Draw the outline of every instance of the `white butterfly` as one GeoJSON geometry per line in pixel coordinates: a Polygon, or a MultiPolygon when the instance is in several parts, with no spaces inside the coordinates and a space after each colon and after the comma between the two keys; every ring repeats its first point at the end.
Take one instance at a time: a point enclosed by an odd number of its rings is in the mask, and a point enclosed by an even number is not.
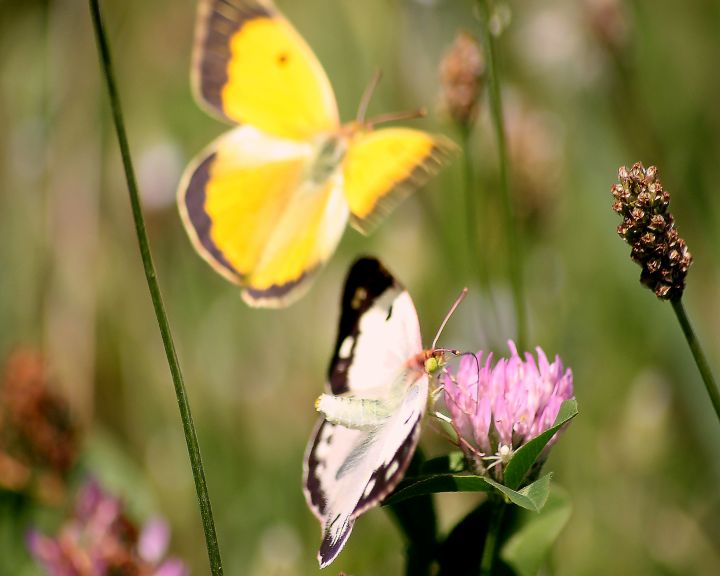
{"type": "Polygon", "coordinates": [[[315,405],[324,415],[316,427],[306,451],[304,466],[304,489],[308,505],[322,523],[322,541],[318,555],[321,568],[330,564],[342,549],[358,516],[381,501],[397,486],[407,469],[419,440],[420,426],[428,401],[429,378],[426,366],[437,366],[445,350],[433,348],[423,351],[417,312],[409,295],[376,259],[364,258],[357,261],[350,270],[344,289],[338,339],[328,373],[330,394],[322,394],[315,405]]]}

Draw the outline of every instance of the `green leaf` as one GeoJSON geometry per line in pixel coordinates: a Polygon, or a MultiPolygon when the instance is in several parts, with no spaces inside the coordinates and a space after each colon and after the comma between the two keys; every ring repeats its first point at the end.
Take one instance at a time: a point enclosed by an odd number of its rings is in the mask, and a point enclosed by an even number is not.
{"type": "Polygon", "coordinates": [[[446,455],[428,460],[421,465],[420,473],[423,475],[435,474],[458,473],[465,470],[465,457],[461,451],[455,451],[446,455]]]}
{"type": "Polygon", "coordinates": [[[537,513],[541,510],[547,501],[550,488],[550,480],[553,473],[548,473],[533,483],[518,491],[513,490],[506,486],[488,478],[485,479],[487,483],[491,485],[507,497],[513,503],[523,508],[537,513]]]}
{"type": "Polygon", "coordinates": [[[391,495],[383,502],[383,506],[395,504],[412,497],[441,492],[476,492],[481,491],[486,492],[491,489],[485,478],[481,476],[453,474],[439,474],[428,476],[422,476],[405,479],[391,495]]]}
{"type": "Polygon", "coordinates": [[[410,498],[441,492],[487,492],[493,488],[499,491],[512,502],[526,509],[537,512],[545,505],[549,490],[549,484],[552,473],[548,473],[533,483],[518,491],[512,489],[489,478],[474,475],[460,474],[439,474],[406,478],[388,498],[383,502],[383,506],[394,505],[410,498]]]}
{"type": "Polygon", "coordinates": [[[547,503],[541,512],[537,514],[523,511],[520,515],[520,524],[516,527],[512,536],[505,542],[500,551],[500,557],[513,568],[519,576],[535,576],[539,571],[552,546],[569,519],[571,514],[572,508],[570,500],[566,491],[555,484],[550,493],[547,503]]]}
{"type": "Polygon", "coordinates": [[[575,399],[571,399],[563,402],[560,407],[557,417],[553,426],[518,449],[511,460],[506,467],[504,475],[505,485],[512,489],[516,489],[520,484],[542,451],[558,429],[573,418],[578,414],[577,403],[575,399]]]}

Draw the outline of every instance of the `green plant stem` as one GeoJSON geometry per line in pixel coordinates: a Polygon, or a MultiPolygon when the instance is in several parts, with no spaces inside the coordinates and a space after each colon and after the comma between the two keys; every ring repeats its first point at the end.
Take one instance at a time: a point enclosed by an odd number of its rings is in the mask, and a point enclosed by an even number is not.
{"type": "Polygon", "coordinates": [[[525,302],[522,292],[523,283],[522,272],[522,251],[518,225],[509,186],[509,166],[503,116],[502,102],[495,50],[495,43],[491,28],[491,8],[489,0],[478,0],[477,4],[480,12],[483,29],[483,42],[487,64],[490,109],[497,143],[500,178],[500,184],[508,249],[509,271],[516,317],[517,344],[519,349],[525,349],[526,329],[526,315],[525,302]]]}
{"type": "Polygon", "coordinates": [[[492,575],[500,537],[500,533],[503,519],[507,505],[503,500],[498,499],[494,504],[491,514],[490,522],[483,550],[480,572],[481,576],[490,576],[492,575]]]}
{"type": "Polygon", "coordinates": [[[212,575],[221,576],[223,571],[219,548],[205,476],[196,433],[179,363],[158,283],[145,226],[120,103],[114,76],[109,47],[103,25],[98,0],[89,0],[91,13],[103,72],[107,86],[111,108],[126,177],[137,237],[145,274],[174,385],[193,473],[212,575]]]}
{"type": "Polygon", "coordinates": [[[709,395],[717,416],[720,420],[720,392],[715,381],[708,363],[683,306],[681,298],[671,301],[674,310],[682,329],[709,395]]]}

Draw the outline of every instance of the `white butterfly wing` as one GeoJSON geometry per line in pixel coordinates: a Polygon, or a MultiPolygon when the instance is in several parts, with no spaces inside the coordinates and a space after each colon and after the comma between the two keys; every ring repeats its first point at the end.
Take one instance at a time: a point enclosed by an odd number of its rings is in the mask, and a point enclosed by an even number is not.
{"type": "Polygon", "coordinates": [[[349,428],[321,420],[309,444],[305,459],[305,494],[310,507],[323,524],[323,538],[319,553],[320,566],[327,566],[339,553],[351,531],[355,518],[387,496],[402,478],[410,462],[419,438],[421,420],[427,404],[428,376],[407,362],[422,350],[418,319],[412,300],[376,259],[360,259],[351,269],[345,286],[338,339],[328,375],[332,394],[350,395],[362,398],[378,398],[392,407],[390,415],[375,426],[363,429],[349,428]]]}

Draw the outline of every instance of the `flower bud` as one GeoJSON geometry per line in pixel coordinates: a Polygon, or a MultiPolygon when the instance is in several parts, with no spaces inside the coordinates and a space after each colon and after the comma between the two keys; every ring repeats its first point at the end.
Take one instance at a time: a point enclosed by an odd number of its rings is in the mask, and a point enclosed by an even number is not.
{"type": "Polygon", "coordinates": [[[469,126],[475,118],[478,101],[482,86],[482,80],[485,69],[485,61],[478,42],[469,32],[459,32],[452,45],[446,53],[440,65],[440,76],[443,93],[443,104],[451,118],[460,125],[469,126]]]}

